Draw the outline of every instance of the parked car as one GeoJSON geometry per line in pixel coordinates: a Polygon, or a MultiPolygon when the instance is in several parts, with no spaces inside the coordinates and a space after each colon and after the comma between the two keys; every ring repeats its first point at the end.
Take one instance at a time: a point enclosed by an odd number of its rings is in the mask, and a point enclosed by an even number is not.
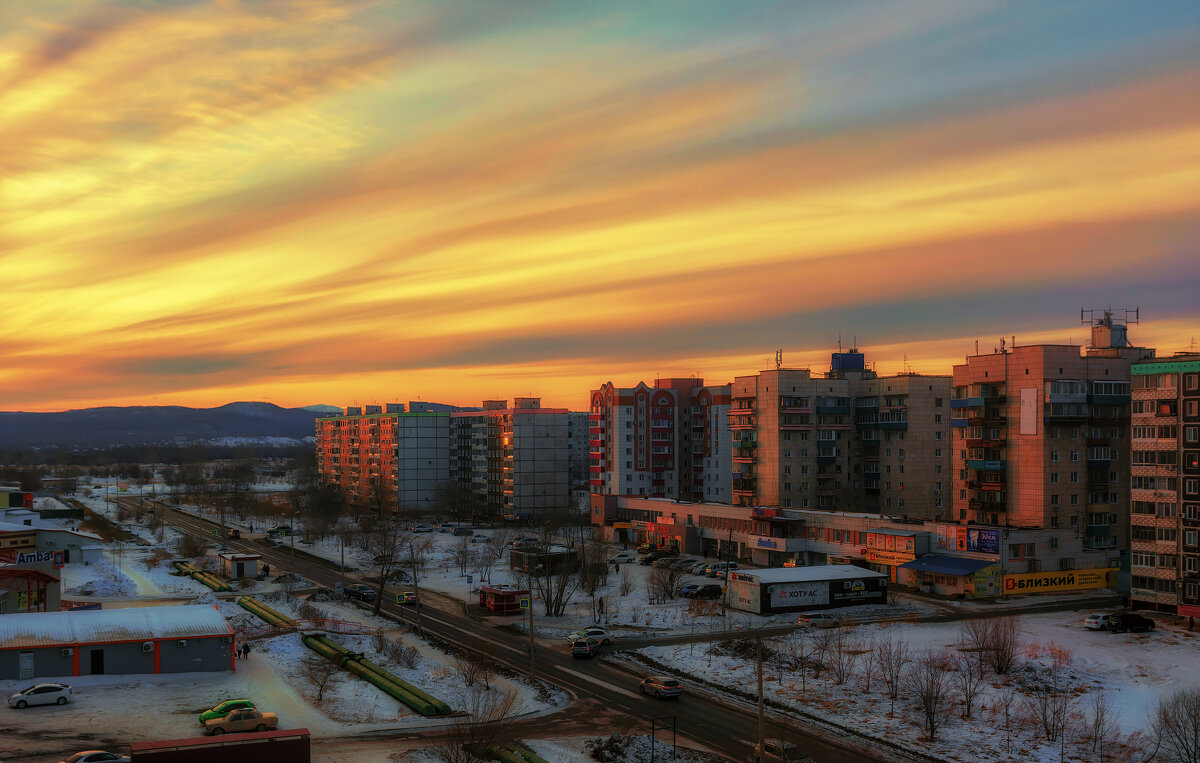
{"type": "Polygon", "coordinates": [[[417,524],[411,527],[411,532],[416,533],[431,533],[433,530],[433,528],[427,525],[421,524],[417,524]]]}
{"type": "Polygon", "coordinates": [[[716,577],[723,574],[728,570],[734,570],[738,569],[738,563],[734,562],[717,562],[707,566],[704,574],[708,577],[716,577]]]}
{"type": "Polygon", "coordinates": [[[204,712],[199,715],[199,724],[203,726],[206,721],[216,718],[223,718],[234,710],[240,709],[255,708],[254,701],[247,699],[233,699],[220,702],[212,708],[204,712]]]}
{"type": "Polygon", "coordinates": [[[85,751],[73,754],[59,763],[130,763],[131,757],[105,751],[91,750],[93,751],[85,751]]]}
{"type": "Polygon", "coordinates": [[[1153,631],[1155,628],[1155,622],[1151,619],[1133,613],[1111,614],[1108,624],[1108,629],[1115,633],[1126,632],[1153,631]]]}
{"type": "Polygon", "coordinates": [[[1093,614],[1086,617],[1084,621],[1084,627],[1091,630],[1104,630],[1108,629],[1109,623],[1113,615],[1105,613],[1106,614],[1093,614]]]}
{"type": "Polygon", "coordinates": [[[485,543],[490,541],[489,536],[480,534],[473,534],[470,538],[470,543],[485,543]]]}
{"type": "Polygon", "coordinates": [[[444,533],[453,532],[455,526],[451,524],[439,524],[437,527],[437,531],[440,533],[444,533]]]}
{"type": "Polygon", "coordinates": [[[281,536],[286,536],[292,534],[292,527],[289,525],[276,525],[267,531],[268,535],[281,536]]]}
{"type": "Polygon", "coordinates": [[[676,561],[675,557],[670,555],[666,555],[653,561],[652,566],[660,568],[672,568],[676,561]]]}
{"type": "Polygon", "coordinates": [[[718,584],[700,584],[693,593],[690,598],[701,599],[719,599],[724,593],[724,587],[718,584]]]}
{"type": "Polygon", "coordinates": [[[662,550],[654,550],[639,558],[639,563],[642,565],[648,566],[657,560],[665,557],[668,555],[666,551],[662,550]]]}
{"type": "Polygon", "coordinates": [[[599,655],[602,648],[602,644],[600,640],[590,637],[575,640],[571,642],[571,653],[574,658],[593,658],[599,655]]]}
{"type": "Polygon", "coordinates": [[[259,732],[276,729],[278,725],[278,716],[273,713],[263,713],[253,708],[243,708],[231,712],[223,718],[211,719],[205,723],[205,733],[211,735],[218,735],[228,733],[239,733],[255,731],[259,732]]]}
{"type": "Polygon", "coordinates": [[[755,745],[753,763],[777,763],[810,762],[814,759],[805,753],[799,746],[781,739],[764,739],[761,745],[755,745]]]}
{"type": "Polygon", "coordinates": [[[838,627],[840,623],[839,619],[831,615],[818,613],[812,614],[802,614],[798,617],[797,624],[805,627],[828,628],[838,627]]]}
{"type": "Polygon", "coordinates": [[[512,539],[509,544],[511,548],[519,550],[520,549],[528,547],[534,547],[540,544],[537,538],[527,536],[512,539]]]}
{"type": "Polygon", "coordinates": [[[649,694],[661,698],[679,698],[681,694],[681,684],[679,680],[673,678],[661,676],[651,676],[642,680],[639,685],[639,692],[643,694],[649,694]]]}
{"type": "Polygon", "coordinates": [[[678,586],[675,590],[675,595],[684,598],[691,598],[695,593],[695,592],[700,586],[699,584],[691,583],[678,586]]]}
{"type": "Polygon", "coordinates": [[[609,557],[608,562],[618,564],[626,564],[636,562],[636,557],[632,554],[625,552],[621,552],[609,557]]]}
{"type": "Polygon", "coordinates": [[[473,535],[474,531],[470,527],[464,526],[456,526],[452,531],[453,536],[469,536],[473,535]]]}
{"type": "Polygon", "coordinates": [[[344,595],[348,598],[356,599],[361,601],[370,602],[374,601],[376,596],[376,592],[374,588],[365,584],[351,584],[343,587],[344,595]]]}
{"type": "Polygon", "coordinates": [[[647,554],[655,550],[658,548],[656,544],[644,543],[636,546],[636,552],[640,554],[647,554]]]}
{"type": "Polygon", "coordinates": [[[688,570],[690,574],[699,575],[704,575],[708,566],[709,566],[710,562],[702,561],[694,565],[688,570]]]}
{"type": "Polygon", "coordinates": [[[670,567],[675,570],[686,571],[695,566],[700,561],[692,557],[683,556],[676,559],[672,560],[670,567]]]}
{"type": "Polygon", "coordinates": [[[240,539],[241,537],[239,529],[235,528],[229,528],[227,531],[227,537],[233,539],[240,539]]]}
{"type": "Polygon", "coordinates": [[[611,633],[605,629],[598,627],[589,627],[568,635],[567,640],[573,643],[578,640],[590,638],[599,640],[603,646],[610,645],[613,637],[611,633]]]}
{"type": "Polygon", "coordinates": [[[18,709],[23,709],[28,706],[54,704],[63,705],[71,700],[71,686],[59,683],[41,683],[26,688],[10,696],[8,702],[9,706],[18,709]]]}

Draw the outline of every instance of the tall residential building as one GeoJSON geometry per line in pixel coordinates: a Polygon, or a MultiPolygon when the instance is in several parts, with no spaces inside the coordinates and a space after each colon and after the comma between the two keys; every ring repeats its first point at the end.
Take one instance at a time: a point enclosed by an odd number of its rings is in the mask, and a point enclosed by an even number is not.
{"type": "Polygon", "coordinates": [[[633,388],[616,388],[610,381],[592,391],[589,415],[590,485],[593,494],[621,494],[728,503],[731,499],[730,478],[729,386],[707,386],[698,378],[657,379],[653,388],[641,382],[633,388]]]}
{"type": "Polygon", "coordinates": [[[588,486],[589,442],[589,412],[568,412],[568,471],[571,490],[580,489],[586,490],[588,486]]]}
{"type": "Polygon", "coordinates": [[[735,505],[786,507],[901,514],[934,518],[948,513],[949,465],[949,377],[906,374],[880,378],[868,367],[862,352],[834,352],[829,372],[815,376],[809,369],[777,369],[735,378],[731,391],[730,426],[733,437],[733,491],[735,505]]]}
{"type": "Polygon", "coordinates": [[[1132,472],[1130,498],[1131,598],[1134,606],[1153,608],[1191,617],[1200,616],[1200,399],[1200,353],[1185,353],[1132,364],[1132,472]]]}
{"type": "MultiPolygon", "coordinates": [[[[969,356],[964,364],[954,366],[954,518],[961,521],[1009,527],[1061,529],[1082,540],[1084,549],[1112,549],[1113,559],[1127,547],[1129,469],[1130,362],[1153,352],[1126,345],[1123,326],[1114,327],[1111,321],[1094,326],[1092,346],[1085,350],[1077,345],[1002,346],[990,354],[969,356]]],[[[1042,554],[1033,548],[1023,549],[1009,561],[1027,561],[1034,572],[1042,554]]],[[[1063,558],[1061,569],[1070,569],[1071,559],[1063,558]]]]}
{"type": "Polygon", "coordinates": [[[542,409],[538,398],[518,398],[510,409],[506,401],[488,401],[482,410],[425,402],[411,402],[407,413],[403,404],[347,407],[344,414],[316,420],[316,455],[318,471],[323,482],[337,486],[350,506],[369,509],[435,511],[440,487],[457,484],[469,488],[490,514],[527,517],[570,506],[566,409],[542,409]]]}
{"type": "Polygon", "coordinates": [[[437,487],[450,479],[450,415],[443,412],[418,413],[406,412],[401,402],[384,405],[348,406],[343,415],[316,419],[316,460],[318,471],[324,483],[338,486],[348,505],[385,511],[398,509],[433,509],[437,487]]]}
{"type": "Polygon", "coordinates": [[[484,401],[482,410],[450,414],[455,438],[455,471],[459,485],[468,486],[491,514],[508,518],[535,518],[570,507],[570,488],[568,472],[568,410],[541,408],[539,398],[515,398],[511,407],[504,401],[484,401]]]}

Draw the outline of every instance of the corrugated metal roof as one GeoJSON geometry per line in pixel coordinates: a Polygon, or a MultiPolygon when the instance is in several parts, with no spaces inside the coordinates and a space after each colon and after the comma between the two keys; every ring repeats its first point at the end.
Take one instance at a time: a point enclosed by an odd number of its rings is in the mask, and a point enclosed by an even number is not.
{"type": "Polygon", "coordinates": [[[216,635],[230,635],[232,631],[224,617],[213,605],[190,605],[128,608],[104,610],[78,610],[40,613],[19,613],[0,616],[0,649],[173,638],[186,638],[216,635]]]}
{"type": "Polygon", "coordinates": [[[780,583],[856,579],[887,578],[885,574],[847,564],[836,564],[787,568],[753,569],[731,571],[731,577],[736,574],[738,580],[755,580],[760,583],[780,583]]]}

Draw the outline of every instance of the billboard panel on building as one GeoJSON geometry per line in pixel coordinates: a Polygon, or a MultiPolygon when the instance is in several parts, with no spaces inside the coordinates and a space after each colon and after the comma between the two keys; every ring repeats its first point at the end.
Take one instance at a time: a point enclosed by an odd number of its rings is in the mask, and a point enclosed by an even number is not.
{"type": "Polygon", "coordinates": [[[1104,569],[1089,569],[1051,572],[1016,574],[1004,575],[1004,594],[1049,592],[1100,588],[1107,587],[1109,574],[1116,570],[1104,569]]]}
{"type": "Polygon", "coordinates": [[[971,528],[967,530],[967,551],[995,554],[999,554],[999,543],[1000,533],[998,529],[989,529],[971,528]]]}
{"type": "Polygon", "coordinates": [[[761,587],[757,580],[750,581],[740,580],[733,576],[728,581],[729,606],[739,610],[757,613],[762,613],[760,594],[761,587]]]}
{"type": "Polygon", "coordinates": [[[768,586],[769,596],[772,608],[803,606],[821,606],[829,604],[829,583],[822,581],[817,582],[783,583],[768,586]]]}

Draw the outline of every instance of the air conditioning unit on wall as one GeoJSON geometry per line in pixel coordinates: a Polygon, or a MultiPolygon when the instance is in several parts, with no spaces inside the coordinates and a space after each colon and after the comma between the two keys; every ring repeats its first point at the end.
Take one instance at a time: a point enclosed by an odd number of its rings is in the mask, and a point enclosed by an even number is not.
{"type": "Polygon", "coordinates": [[[154,651],[154,642],[147,641],[149,642],[143,642],[142,647],[142,651],[148,653],[154,651]]]}
{"type": "Polygon", "coordinates": [[[231,643],[232,639],[230,636],[225,636],[221,637],[221,643],[223,644],[227,644],[231,643]]]}
{"type": "Polygon", "coordinates": [[[61,649],[61,655],[65,657],[72,656],[74,651],[72,647],[65,647],[61,649]]]}
{"type": "Polygon", "coordinates": [[[178,647],[182,648],[187,646],[187,642],[188,643],[186,639],[181,639],[177,641],[177,643],[178,647]]]}

